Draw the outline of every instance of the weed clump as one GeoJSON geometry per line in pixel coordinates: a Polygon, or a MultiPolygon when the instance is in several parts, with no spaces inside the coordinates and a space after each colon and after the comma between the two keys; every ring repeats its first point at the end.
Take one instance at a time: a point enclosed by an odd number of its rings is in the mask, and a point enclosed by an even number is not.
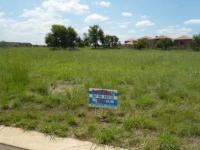
{"type": "Polygon", "coordinates": [[[103,128],[103,129],[98,130],[96,134],[96,139],[97,143],[102,144],[111,144],[115,138],[116,130],[115,128],[109,128],[111,129],[107,128],[103,128]]]}
{"type": "Polygon", "coordinates": [[[159,150],[180,150],[181,148],[180,149],[180,144],[177,138],[174,136],[168,133],[164,133],[164,134],[160,136],[159,141],[160,145],[159,143],[160,147],[159,145],[159,150]]]}

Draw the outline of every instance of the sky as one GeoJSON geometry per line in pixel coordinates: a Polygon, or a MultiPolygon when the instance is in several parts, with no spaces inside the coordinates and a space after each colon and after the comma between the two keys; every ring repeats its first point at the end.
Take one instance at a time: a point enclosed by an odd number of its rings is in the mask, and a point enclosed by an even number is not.
{"type": "Polygon", "coordinates": [[[200,0],[0,0],[0,41],[30,42],[34,44],[44,44],[45,35],[50,31],[51,25],[58,24],[74,27],[81,37],[85,31],[86,33],[89,26],[96,24],[101,26],[100,27],[104,30],[105,34],[117,35],[121,41],[131,38],[138,38],[144,36],[149,36],[153,37],[157,35],[165,35],[174,38],[183,35],[187,35],[191,36],[200,33],[200,0]]]}

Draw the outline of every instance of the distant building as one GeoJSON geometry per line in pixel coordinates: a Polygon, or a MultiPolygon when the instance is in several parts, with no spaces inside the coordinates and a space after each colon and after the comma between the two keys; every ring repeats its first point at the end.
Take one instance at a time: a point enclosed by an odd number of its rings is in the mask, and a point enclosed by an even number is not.
{"type": "Polygon", "coordinates": [[[154,38],[147,36],[145,36],[139,39],[143,39],[147,40],[148,44],[149,47],[147,48],[153,48],[154,45],[152,44],[154,44],[153,39],[154,38]]]}
{"type": "MultiPolygon", "coordinates": [[[[135,44],[137,44],[138,40],[142,39],[146,39],[148,42],[149,48],[156,48],[156,45],[159,40],[169,39],[173,41],[173,39],[169,37],[164,35],[159,35],[161,36],[155,36],[154,38],[147,36],[142,37],[138,39],[132,39],[126,40],[124,45],[126,46],[124,47],[128,47],[130,48],[134,47],[135,44]]],[[[174,48],[189,48],[192,42],[193,38],[185,35],[182,36],[175,39],[174,40],[174,48]]]]}
{"type": "Polygon", "coordinates": [[[129,39],[124,42],[125,47],[130,48],[134,47],[134,46],[137,42],[138,40],[133,38],[131,39],[129,39]]]}
{"type": "Polygon", "coordinates": [[[157,36],[153,39],[158,40],[166,39],[170,39],[172,38],[162,35],[161,36],[157,36]]]}
{"type": "Polygon", "coordinates": [[[159,35],[161,36],[155,36],[155,38],[152,38],[151,41],[151,47],[149,48],[156,48],[156,45],[159,40],[169,39],[173,40],[169,37],[164,35],[159,35]]]}
{"type": "Polygon", "coordinates": [[[182,35],[184,36],[179,37],[174,40],[174,46],[177,48],[183,49],[184,48],[189,48],[191,44],[193,39],[191,39],[193,38],[186,35],[182,35]]]}

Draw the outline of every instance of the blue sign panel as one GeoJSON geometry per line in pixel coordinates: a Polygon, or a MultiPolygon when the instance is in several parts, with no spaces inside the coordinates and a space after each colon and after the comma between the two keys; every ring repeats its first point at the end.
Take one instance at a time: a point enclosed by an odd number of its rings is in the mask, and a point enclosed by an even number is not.
{"type": "Polygon", "coordinates": [[[100,89],[96,89],[93,88],[89,89],[89,105],[90,107],[101,108],[117,108],[118,102],[118,94],[116,90],[112,90],[100,89]]]}

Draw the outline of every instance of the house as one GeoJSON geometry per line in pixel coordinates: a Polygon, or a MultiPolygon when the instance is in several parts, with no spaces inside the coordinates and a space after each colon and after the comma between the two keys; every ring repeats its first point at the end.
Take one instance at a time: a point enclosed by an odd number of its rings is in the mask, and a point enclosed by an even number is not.
{"type": "Polygon", "coordinates": [[[162,35],[161,36],[157,36],[153,39],[157,40],[168,39],[172,39],[166,36],[162,35]]]}
{"type": "Polygon", "coordinates": [[[125,44],[124,43],[125,47],[130,48],[134,47],[134,46],[137,42],[138,40],[133,38],[131,39],[129,39],[124,42],[125,44]]]}
{"type": "Polygon", "coordinates": [[[154,47],[153,38],[148,36],[145,36],[139,39],[144,39],[148,42],[148,46],[150,46],[147,48],[153,48],[154,47]]]}
{"type": "Polygon", "coordinates": [[[126,40],[124,46],[128,48],[134,48],[134,46],[139,42],[137,41],[143,39],[147,40],[148,44],[149,47],[147,48],[156,48],[157,42],[160,40],[168,39],[172,41],[174,41],[174,48],[189,48],[193,40],[192,37],[190,37],[186,35],[184,35],[173,40],[171,40],[173,39],[167,36],[161,35],[159,36],[155,36],[154,38],[147,36],[142,37],[138,39],[132,39],[134,38],[126,40]]]}
{"type": "Polygon", "coordinates": [[[191,44],[193,39],[191,39],[193,38],[186,35],[182,35],[184,36],[181,36],[175,39],[174,42],[174,46],[177,48],[181,48],[179,49],[185,48],[189,48],[191,44]]]}
{"type": "Polygon", "coordinates": [[[161,36],[154,36],[156,37],[152,39],[151,43],[152,47],[150,48],[156,48],[156,45],[159,40],[169,39],[173,40],[171,38],[163,35],[159,35],[161,36]]]}

